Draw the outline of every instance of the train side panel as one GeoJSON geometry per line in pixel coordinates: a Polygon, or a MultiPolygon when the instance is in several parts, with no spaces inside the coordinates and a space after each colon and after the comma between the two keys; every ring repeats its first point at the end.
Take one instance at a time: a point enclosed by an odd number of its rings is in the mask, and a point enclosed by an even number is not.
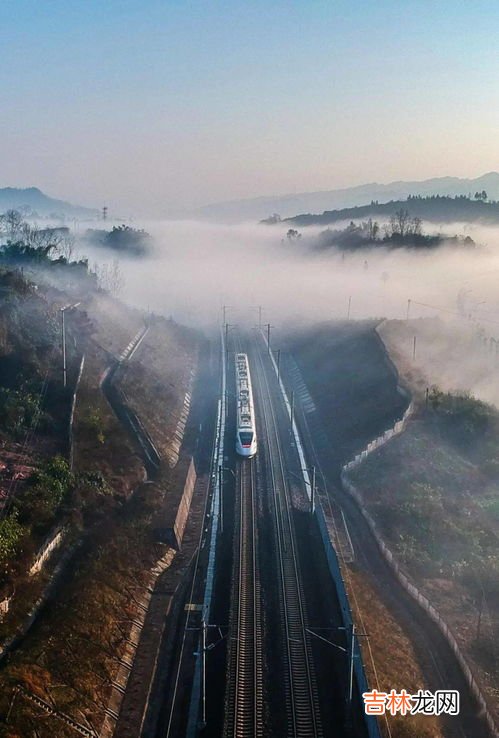
{"type": "Polygon", "coordinates": [[[242,353],[237,353],[235,359],[236,383],[237,417],[236,444],[236,452],[241,456],[248,458],[253,457],[257,451],[257,439],[251,380],[247,355],[242,353]]]}

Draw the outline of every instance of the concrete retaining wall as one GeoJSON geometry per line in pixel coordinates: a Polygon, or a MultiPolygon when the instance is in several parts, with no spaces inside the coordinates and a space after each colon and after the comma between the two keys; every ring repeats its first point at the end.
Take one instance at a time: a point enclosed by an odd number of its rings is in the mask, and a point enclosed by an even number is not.
{"type": "MultiPolygon", "coordinates": [[[[326,556],[329,570],[334,582],[342,614],[343,627],[347,630],[348,638],[351,638],[353,623],[352,614],[336,551],[330,536],[321,503],[319,501],[315,509],[315,519],[318,525],[326,556]]],[[[355,680],[361,704],[362,704],[362,693],[369,691],[369,686],[367,680],[358,638],[354,638],[354,655],[353,656],[355,680]]],[[[381,734],[376,716],[364,715],[364,720],[369,738],[380,738],[381,734]]]]}
{"type": "MultiPolygon", "coordinates": [[[[121,705],[127,686],[142,632],[148,613],[157,579],[168,568],[181,545],[189,514],[197,477],[194,462],[190,457],[182,493],[177,506],[173,503],[174,515],[172,525],[166,520],[166,540],[169,547],[164,555],[156,564],[150,573],[145,586],[136,592],[134,598],[136,606],[136,612],[128,636],[125,654],[122,656],[120,666],[112,684],[113,688],[106,710],[106,715],[100,731],[100,738],[109,738],[113,735],[119,716],[121,705]]],[[[182,462],[180,471],[186,469],[182,462]]]]}
{"type": "Polygon", "coordinates": [[[6,615],[9,609],[12,597],[7,597],[0,601],[0,621],[6,615]]]}
{"type": "Polygon", "coordinates": [[[411,401],[402,418],[381,436],[369,443],[367,447],[342,468],[341,479],[344,490],[355,500],[373,535],[386,561],[403,587],[419,604],[436,624],[448,642],[460,665],[470,689],[483,711],[485,719],[493,735],[499,738],[499,730],[462,651],[459,646],[451,630],[443,618],[427,597],[413,584],[398,564],[396,558],[386,544],[377,529],[376,523],[367,510],[361,492],[356,488],[348,477],[348,472],[359,466],[368,455],[381,447],[395,436],[403,432],[415,408],[414,403],[411,401]]]}
{"type": "Polygon", "coordinates": [[[173,531],[175,538],[176,548],[180,549],[189,514],[192,498],[197,477],[193,459],[191,458],[184,487],[184,489],[177,511],[173,527],[173,531]]]}
{"type": "Polygon", "coordinates": [[[168,449],[166,452],[166,457],[170,468],[174,468],[178,462],[181,447],[190,409],[191,399],[191,393],[189,390],[185,395],[183,404],[174,434],[172,439],[168,445],[168,449]]]}
{"type": "Polygon", "coordinates": [[[44,564],[48,559],[53,551],[62,543],[66,531],[64,527],[58,528],[52,533],[46,539],[39,550],[31,567],[28,572],[30,576],[40,572],[44,564]]]}
{"type": "Polygon", "coordinates": [[[42,608],[55,590],[59,580],[63,573],[66,566],[82,542],[82,540],[66,549],[50,576],[49,581],[39,597],[31,608],[25,619],[16,632],[0,644],[0,662],[15,648],[20,644],[37,618],[42,608]]]}
{"type": "Polygon", "coordinates": [[[73,449],[73,436],[74,416],[77,394],[80,382],[84,367],[85,357],[83,354],[80,363],[79,370],[72,397],[68,431],[69,459],[70,469],[73,470],[73,460],[74,456],[73,449]]]}
{"type": "Polygon", "coordinates": [[[133,665],[136,652],[147,615],[156,582],[159,576],[168,569],[175,555],[175,551],[169,547],[164,556],[156,562],[155,566],[150,572],[144,587],[134,593],[136,611],[127,638],[125,651],[120,658],[120,665],[112,681],[112,691],[105,712],[105,717],[99,731],[99,738],[111,738],[114,733],[121,705],[133,665]]]}
{"type": "Polygon", "coordinates": [[[409,419],[414,412],[415,408],[414,403],[411,401],[402,418],[394,424],[392,428],[386,430],[382,435],[371,441],[363,451],[358,454],[342,468],[342,474],[346,473],[359,466],[369,454],[378,449],[394,437],[403,432],[409,419]]]}

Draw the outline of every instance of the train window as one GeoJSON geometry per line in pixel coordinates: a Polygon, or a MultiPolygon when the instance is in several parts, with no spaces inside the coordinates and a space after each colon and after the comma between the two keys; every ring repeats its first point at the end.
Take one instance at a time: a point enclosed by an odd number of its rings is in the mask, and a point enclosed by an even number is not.
{"type": "Polygon", "coordinates": [[[252,442],[253,438],[253,432],[249,431],[250,432],[243,431],[245,432],[240,432],[239,437],[240,435],[240,441],[242,446],[250,446],[252,442]]]}

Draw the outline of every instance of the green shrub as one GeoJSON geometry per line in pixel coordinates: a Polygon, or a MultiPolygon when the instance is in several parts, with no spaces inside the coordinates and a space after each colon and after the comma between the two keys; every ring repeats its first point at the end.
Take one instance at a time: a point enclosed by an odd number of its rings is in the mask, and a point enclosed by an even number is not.
{"type": "Polygon", "coordinates": [[[101,412],[96,409],[91,412],[83,422],[83,426],[87,432],[97,439],[98,442],[102,445],[105,441],[105,436],[103,430],[103,421],[101,412]]]}
{"type": "Polygon", "coordinates": [[[5,431],[17,437],[33,425],[40,411],[39,398],[32,394],[24,390],[16,390],[0,387],[0,425],[5,431]]]}
{"type": "Polygon", "coordinates": [[[0,520],[0,563],[3,563],[15,555],[22,537],[25,532],[23,526],[19,523],[16,512],[0,520]]]}
{"type": "Polygon", "coordinates": [[[462,447],[475,444],[483,441],[489,431],[498,426],[497,413],[491,406],[473,397],[467,393],[444,393],[434,387],[429,396],[429,403],[434,412],[435,416],[442,431],[451,441],[462,447]]]}
{"type": "Polygon", "coordinates": [[[60,505],[72,489],[74,485],[74,477],[70,470],[68,462],[61,456],[55,456],[44,464],[42,468],[34,473],[29,480],[27,488],[18,502],[19,515],[23,523],[39,528],[45,526],[50,523],[60,505]]]}

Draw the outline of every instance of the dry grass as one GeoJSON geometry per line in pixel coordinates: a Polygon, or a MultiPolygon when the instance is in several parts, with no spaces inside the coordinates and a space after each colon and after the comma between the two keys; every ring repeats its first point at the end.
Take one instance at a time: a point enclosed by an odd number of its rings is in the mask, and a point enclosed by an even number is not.
{"type": "MultiPolygon", "coordinates": [[[[124,652],[131,619],[135,616],[151,567],[164,553],[165,547],[155,544],[151,532],[151,525],[158,499],[151,499],[150,489],[145,487],[120,515],[94,530],[84,549],[73,562],[71,576],[56,602],[33,629],[22,646],[11,658],[7,666],[0,674],[0,714],[5,715],[14,685],[18,683],[48,701],[54,701],[57,709],[71,715],[80,723],[82,714],[97,727],[103,719],[112,680],[119,667],[118,657],[124,652]]],[[[26,699],[19,699],[11,716],[11,730],[23,736],[32,735],[34,727],[40,723],[40,718],[26,699]]],[[[46,717],[39,728],[41,736],[63,735],[60,722],[46,717]]]]}
{"type": "Polygon", "coordinates": [[[151,324],[148,332],[137,351],[122,372],[120,385],[127,397],[127,401],[143,422],[161,456],[166,457],[167,451],[183,408],[184,398],[190,387],[191,373],[195,370],[197,361],[196,350],[199,338],[181,329],[173,322],[163,319],[156,319],[151,324]]]}
{"type": "MultiPolygon", "coordinates": [[[[369,686],[385,692],[395,689],[399,691],[404,688],[409,693],[414,693],[421,688],[425,688],[423,677],[410,641],[390,612],[382,602],[366,576],[350,566],[346,580],[349,598],[358,630],[369,635],[369,639],[359,638],[369,686]]],[[[384,735],[394,738],[442,738],[443,734],[440,728],[437,718],[422,716],[388,717],[380,722],[384,735]]]]}
{"type": "MultiPolygon", "coordinates": [[[[100,724],[119,656],[124,650],[124,640],[135,612],[134,591],[139,590],[151,567],[165,550],[155,544],[152,534],[158,523],[154,518],[171,481],[169,477],[161,480],[161,486],[146,485],[138,495],[130,495],[144,475],[142,461],[101,393],[100,382],[112,355],[119,354],[143,324],[141,314],[105,296],[92,297],[79,310],[88,312],[89,325],[86,335],[79,335],[79,348],[85,351],[86,361],[76,405],[74,430],[75,440],[74,466],[76,472],[99,472],[104,486],[88,482],[75,492],[67,513],[74,523],[73,531],[76,536],[85,528],[85,540],[64,580],[58,587],[57,600],[46,609],[9,661],[0,671],[0,735],[11,738],[35,735],[45,738],[70,735],[61,722],[43,715],[24,698],[16,700],[9,726],[2,722],[7,712],[13,686],[19,682],[83,723],[88,719],[96,726],[100,724]]],[[[174,390],[163,398],[157,422],[161,423],[161,414],[173,414],[183,399],[184,386],[195,360],[196,344],[183,329],[172,327],[166,350],[161,349],[153,363],[157,369],[163,363],[164,371],[156,377],[148,371],[141,377],[139,403],[141,413],[157,412],[155,396],[162,393],[156,384],[171,375],[177,378],[174,390]]],[[[135,400],[133,387],[128,389],[131,400],[135,400]]],[[[166,335],[158,335],[155,342],[163,341],[166,335]]]]}
{"type": "Polygon", "coordinates": [[[119,356],[131,340],[144,325],[143,313],[128,306],[116,299],[105,293],[93,294],[89,300],[84,302],[79,310],[86,311],[87,315],[93,326],[92,336],[94,341],[112,355],[119,356]]]}
{"type": "Polygon", "coordinates": [[[123,429],[103,395],[100,386],[100,379],[107,366],[106,358],[99,349],[87,353],[76,404],[74,422],[74,468],[76,472],[89,471],[100,471],[116,496],[127,496],[144,475],[143,464],[127,432],[123,429]]]}
{"type": "MultiPolygon", "coordinates": [[[[418,411],[405,432],[368,458],[353,474],[353,481],[363,494],[366,505],[391,549],[419,587],[441,613],[453,632],[488,699],[490,708],[499,715],[499,651],[497,646],[499,630],[499,606],[497,580],[499,521],[498,513],[499,485],[496,460],[499,456],[498,418],[493,408],[481,405],[472,398],[456,399],[463,414],[445,417],[437,406],[425,408],[424,390],[444,367],[446,357],[442,354],[436,355],[431,377],[425,375],[421,364],[413,364],[407,354],[407,326],[397,321],[383,324],[381,332],[393,359],[416,400],[418,411]],[[487,419],[489,429],[481,435],[473,430],[477,418],[487,419]],[[469,444],[458,441],[470,435],[469,444]]],[[[414,321],[414,329],[433,335],[443,330],[438,321],[414,321]]],[[[448,411],[452,399],[442,397],[448,411]]],[[[442,381],[450,381],[448,373],[443,372],[442,381]]],[[[449,347],[449,357],[456,358],[449,347]]]]}

